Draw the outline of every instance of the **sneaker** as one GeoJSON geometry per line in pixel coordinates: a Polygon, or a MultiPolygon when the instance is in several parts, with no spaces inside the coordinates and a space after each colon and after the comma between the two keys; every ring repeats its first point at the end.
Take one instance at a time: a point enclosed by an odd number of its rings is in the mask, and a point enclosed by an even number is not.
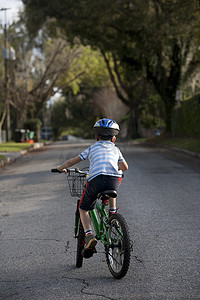
{"type": "Polygon", "coordinates": [[[85,237],[86,246],[85,244],[85,249],[91,248],[95,248],[95,247],[97,243],[97,241],[93,234],[90,234],[85,237]]]}
{"type": "Polygon", "coordinates": [[[81,252],[81,253],[84,258],[88,258],[92,257],[94,253],[97,253],[96,248],[86,248],[88,249],[84,248],[81,252]]]}

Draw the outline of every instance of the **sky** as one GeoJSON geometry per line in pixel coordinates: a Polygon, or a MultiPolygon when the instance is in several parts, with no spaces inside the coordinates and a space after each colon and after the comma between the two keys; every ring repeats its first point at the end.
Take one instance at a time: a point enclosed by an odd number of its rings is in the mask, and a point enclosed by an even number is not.
{"type": "Polygon", "coordinates": [[[7,24],[11,24],[15,19],[16,21],[18,17],[18,13],[21,8],[22,10],[23,4],[21,0],[0,0],[0,24],[4,25],[5,23],[6,18],[7,20],[7,24]],[[6,11],[1,11],[2,8],[10,8],[5,12],[6,11]]]}

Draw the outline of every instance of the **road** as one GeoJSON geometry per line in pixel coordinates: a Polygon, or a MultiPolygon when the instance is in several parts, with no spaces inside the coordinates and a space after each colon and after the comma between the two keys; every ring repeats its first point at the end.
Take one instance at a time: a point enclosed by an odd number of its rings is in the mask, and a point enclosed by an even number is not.
{"type": "MultiPolygon", "coordinates": [[[[91,259],[85,260],[82,269],[75,268],[76,241],[73,237],[74,217],[76,199],[70,196],[65,174],[52,174],[49,170],[87,147],[87,143],[77,144],[62,142],[57,142],[39,151],[30,153],[20,158],[14,163],[0,169],[0,188],[1,192],[0,205],[0,299],[7,300],[55,300],[71,299],[75,300],[136,299],[171,300],[200,299],[200,255],[200,160],[164,149],[135,146],[124,144],[121,149],[129,165],[129,169],[126,173],[119,192],[118,204],[129,225],[133,247],[130,268],[125,278],[117,280],[112,277],[107,267],[102,247],[98,243],[97,252],[91,259]]],[[[86,166],[84,161],[79,167],[86,166]]]]}

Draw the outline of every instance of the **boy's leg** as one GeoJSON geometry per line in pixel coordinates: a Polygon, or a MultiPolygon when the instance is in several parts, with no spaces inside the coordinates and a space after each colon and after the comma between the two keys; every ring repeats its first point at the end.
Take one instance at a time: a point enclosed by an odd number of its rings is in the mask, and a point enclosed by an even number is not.
{"type": "Polygon", "coordinates": [[[80,208],[79,208],[81,220],[84,230],[85,232],[85,230],[91,228],[89,229],[93,228],[91,226],[91,220],[89,214],[89,212],[85,210],[83,210],[80,208]]]}
{"type": "Polygon", "coordinates": [[[85,232],[85,238],[86,244],[85,248],[94,248],[96,246],[97,242],[97,241],[92,232],[91,221],[89,214],[89,212],[84,210],[80,208],[79,207],[81,221],[85,232]]]}

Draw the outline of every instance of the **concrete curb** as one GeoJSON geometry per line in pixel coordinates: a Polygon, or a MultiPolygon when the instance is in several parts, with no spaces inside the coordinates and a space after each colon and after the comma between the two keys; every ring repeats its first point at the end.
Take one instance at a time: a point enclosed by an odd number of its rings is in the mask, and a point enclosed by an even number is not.
{"type": "Polygon", "coordinates": [[[47,144],[45,143],[34,143],[30,148],[23,150],[22,150],[18,152],[0,152],[0,154],[6,155],[5,156],[5,158],[0,160],[0,168],[6,165],[7,164],[14,162],[16,159],[28,153],[29,152],[39,149],[43,147],[45,147],[43,146],[47,144]]]}

